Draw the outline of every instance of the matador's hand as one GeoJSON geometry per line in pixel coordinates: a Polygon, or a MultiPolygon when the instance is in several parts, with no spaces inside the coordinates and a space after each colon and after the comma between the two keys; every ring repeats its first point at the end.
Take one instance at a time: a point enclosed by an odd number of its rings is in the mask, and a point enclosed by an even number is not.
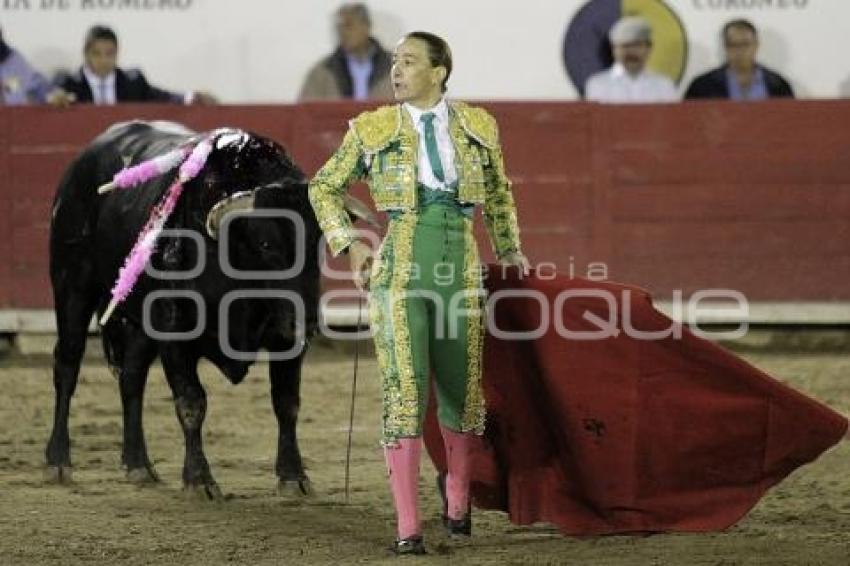
{"type": "Polygon", "coordinates": [[[368,290],[370,274],[373,260],[373,256],[371,248],[366,244],[360,240],[356,240],[349,246],[348,251],[353,281],[358,288],[363,291],[368,290]]]}
{"type": "Polygon", "coordinates": [[[506,254],[499,260],[501,264],[519,268],[523,276],[529,275],[530,271],[530,264],[528,260],[521,252],[514,251],[506,254]]]}

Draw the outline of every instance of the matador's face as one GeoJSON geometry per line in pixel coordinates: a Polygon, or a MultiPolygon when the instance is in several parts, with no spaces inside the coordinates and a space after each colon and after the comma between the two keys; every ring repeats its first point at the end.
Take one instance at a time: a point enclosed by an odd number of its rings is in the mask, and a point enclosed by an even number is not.
{"type": "Polygon", "coordinates": [[[391,74],[395,98],[401,102],[409,102],[420,107],[427,107],[438,101],[441,95],[441,82],[445,72],[444,67],[433,67],[430,61],[427,42],[416,38],[406,38],[398,44],[393,54],[393,62],[391,74]]]}

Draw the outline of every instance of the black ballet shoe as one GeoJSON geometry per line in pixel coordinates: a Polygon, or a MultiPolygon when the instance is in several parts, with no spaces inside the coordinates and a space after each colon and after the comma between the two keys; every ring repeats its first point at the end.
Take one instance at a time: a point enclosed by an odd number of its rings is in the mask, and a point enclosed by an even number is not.
{"type": "Polygon", "coordinates": [[[450,536],[463,536],[467,537],[471,536],[472,524],[472,514],[471,501],[468,505],[467,512],[464,518],[460,519],[453,519],[448,516],[448,503],[446,493],[446,473],[439,473],[437,477],[437,485],[443,505],[441,517],[444,526],[450,536]]]}
{"type": "Polygon", "coordinates": [[[395,554],[400,556],[405,555],[423,555],[427,554],[424,544],[423,538],[420,534],[402,539],[396,539],[393,544],[390,550],[395,554]]]}
{"type": "Polygon", "coordinates": [[[471,537],[472,523],[471,516],[468,512],[465,517],[461,519],[453,519],[445,515],[442,517],[444,526],[451,537],[461,536],[466,537],[471,537]]]}

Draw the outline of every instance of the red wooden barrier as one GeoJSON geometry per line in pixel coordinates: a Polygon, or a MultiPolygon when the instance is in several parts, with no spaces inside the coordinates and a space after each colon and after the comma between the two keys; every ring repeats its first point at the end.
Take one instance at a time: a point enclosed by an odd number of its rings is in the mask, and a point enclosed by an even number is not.
{"type": "MultiPolygon", "coordinates": [[[[760,301],[819,301],[850,300],[850,163],[847,154],[850,143],[850,101],[779,101],[757,104],[714,102],[658,106],[615,107],[569,103],[487,103],[500,122],[509,173],[514,180],[526,252],[533,262],[554,262],[560,271],[586,276],[589,262],[605,263],[609,278],[638,284],[665,298],[678,288],[689,294],[700,288],[732,288],[760,301]]],[[[176,120],[198,130],[234,125],[273,137],[286,146],[303,169],[311,175],[339,143],[348,119],[366,106],[354,104],[315,103],[296,106],[227,106],[210,108],[165,106],[80,107],[64,110],[45,108],[0,108],[0,309],[51,307],[47,262],[47,233],[51,201],[63,170],[81,147],[112,123],[135,118],[176,120]]],[[[482,252],[491,260],[484,235],[481,231],[482,252]]]]}

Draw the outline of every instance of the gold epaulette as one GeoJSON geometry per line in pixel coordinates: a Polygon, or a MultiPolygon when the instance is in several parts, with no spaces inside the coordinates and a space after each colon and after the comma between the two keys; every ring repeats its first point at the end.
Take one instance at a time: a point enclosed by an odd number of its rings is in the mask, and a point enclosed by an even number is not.
{"type": "Polygon", "coordinates": [[[401,105],[387,105],[372,111],[363,112],[350,122],[350,127],[361,143],[365,153],[370,154],[375,153],[383,149],[397,137],[401,128],[401,105]]]}
{"type": "Polygon", "coordinates": [[[491,149],[498,147],[498,129],[496,121],[487,111],[482,108],[471,106],[462,102],[454,101],[450,103],[459,118],[462,126],[466,133],[475,139],[484,146],[491,149]]]}

